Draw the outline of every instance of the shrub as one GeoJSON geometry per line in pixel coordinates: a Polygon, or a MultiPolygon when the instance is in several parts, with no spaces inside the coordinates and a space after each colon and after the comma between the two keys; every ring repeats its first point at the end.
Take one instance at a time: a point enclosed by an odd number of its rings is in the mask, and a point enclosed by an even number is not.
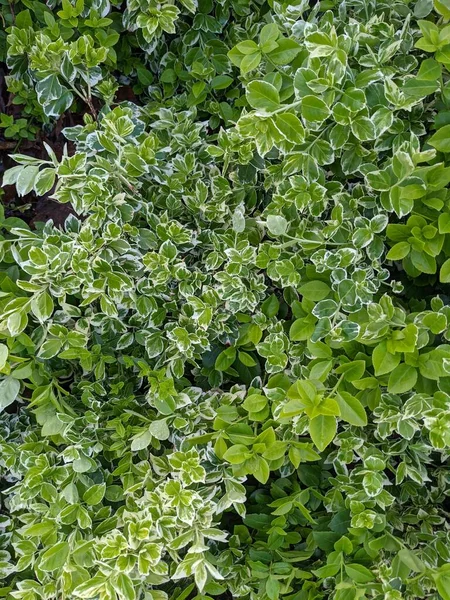
{"type": "Polygon", "coordinates": [[[0,436],[4,499],[1,544],[2,597],[21,600],[72,598],[171,600],[234,598],[266,600],[450,599],[450,561],[448,449],[450,445],[450,315],[447,286],[450,281],[450,218],[448,154],[450,150],[450,9],[444,0],[311,2],[180,1],[76,2],[23,2],[22,11],[4,10],[10,88],[26,105],[23,112],[48,126],[67,111],[84,111],[83,123],[66,127],[63,134],[70,144],[59,157],[45,141],[48,158],[17,153],[2,182],[27,198],[48,195],[73,209],[62,228],[49,221],[32,227],[15,215],[2,219],[0,298],[0,436]],[[114,101],[119,86],[134,85],[136,103],[114,101]]]}

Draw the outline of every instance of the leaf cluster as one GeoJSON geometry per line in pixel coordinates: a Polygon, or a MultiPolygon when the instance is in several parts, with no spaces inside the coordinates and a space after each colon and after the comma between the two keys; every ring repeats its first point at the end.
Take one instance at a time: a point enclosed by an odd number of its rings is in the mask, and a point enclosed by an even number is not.
{"type": "MultiPolygon", "coordinates": [[[[192,600],[239,598],[246,600],[450,600],[450,551],[448,458],[450,443],[450,193],[450,10],[444,0],[282,2],[129,0],[123,3],[83,0],[46,3],[23,1],[3,6],[9,83],[26,116],[51,126],[62,114],[85,112],[79,123],[63,129],[67,144],[61,157],[46,143],[46,158],[17,153],[2,181],[21,197],[48,196],[73,210],[61,228],[49,221],[32,227],[24,220],[0,213],[0,473],[2,478],[1,595],[7,599],[192,600]],[[136,101],[118,101],[117,91],[131,84],[136,101]]],[[[24,123],[2,119],[20,137],[24,123]]]]}

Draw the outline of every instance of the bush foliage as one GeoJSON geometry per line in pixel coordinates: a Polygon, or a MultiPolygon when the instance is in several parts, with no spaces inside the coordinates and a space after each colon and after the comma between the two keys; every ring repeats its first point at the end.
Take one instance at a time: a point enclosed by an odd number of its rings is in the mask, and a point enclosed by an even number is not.
{"type": "Polygon", "coordinates": [[[44,141],[47,157],[16,153],[2,183],[15,186],[18,197],[48,196],[73,208],[62,228],[50,221],[32,226],[16,216],[2,217],[0,296],[0,434],[2,489],[0,596],[8,599],[199,600],[238,598],[245,600],[450,600],[450,407],[450,160],[450,5],[448,0],[218,0],[128,0],[123,2],[103,0],[15,0],[1,4],[4,25],[0,53],[8,68],[7,85],[23,115],[18,121],[6,114],[0,126],[22,139],[51,128],[68,114],[85,116],[63,130],[68,145],[60,156],[44,141]]]}

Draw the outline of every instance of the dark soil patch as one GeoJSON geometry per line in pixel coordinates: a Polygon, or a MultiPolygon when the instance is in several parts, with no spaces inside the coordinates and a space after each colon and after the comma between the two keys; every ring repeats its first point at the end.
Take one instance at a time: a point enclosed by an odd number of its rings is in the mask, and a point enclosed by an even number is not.
{"type": "MultiPolygon", "coordinates": [[[[49,132],[41,131],[35,140],[12,140],[4,138],[0,129],[0,179],[4,171],[12,167],[16,164],[10,155],[18,153],[41,159],[48,158],[43,142],[47,143],[53,150],[58,158],[62,156],[65,145],[70,155],[74,153],[74,145],[66,140],[61,131],[66,127],[82,124],[82,115],[75,115],[68,112],[57,121],[49,132]]],[[[33,228],[36,222],[44,222],[51,220],[58,226],[62,226],[65,220],[69,214],[75,213],[69,204],[61,204],[51,199],[51,193],[39,198],[33,192],[23,197],[18,197],[14,186],[5,186],[1,197],[1,201],[5,209],[5,217],[19,217],[33,228]]],[[[22,106],[12,104],[12,95],[7,92],[5,83],[4,70],[0,68],[0,111],[15,117],[20,117],[22,106]]]]}

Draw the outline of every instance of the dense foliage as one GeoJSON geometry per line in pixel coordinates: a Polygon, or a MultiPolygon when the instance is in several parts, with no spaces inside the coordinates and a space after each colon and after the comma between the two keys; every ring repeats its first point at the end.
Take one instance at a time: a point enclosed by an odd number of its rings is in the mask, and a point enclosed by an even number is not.
{"type": "Polygon", "coordinates": [[[450,600],[450,294],[450,3],[446,0],[218,0],[61,0],[13,0],[1,3],[0,59],[8,65],[7,85],[21,116],[2,115],[5,138],[42,140],[48,156],[18,153],[4,175],[3,186],[15,186],[18,198],[50,197],[73,208],[63,227],[2,215],[0,250],[0,471],[1,475],[0,596],[8,599],[199,600],[238,598],[245,600],[450,600]],[[68,143],[61,157],[42,137],[69,114],[76,120],[62,131],[68,143]]]}

